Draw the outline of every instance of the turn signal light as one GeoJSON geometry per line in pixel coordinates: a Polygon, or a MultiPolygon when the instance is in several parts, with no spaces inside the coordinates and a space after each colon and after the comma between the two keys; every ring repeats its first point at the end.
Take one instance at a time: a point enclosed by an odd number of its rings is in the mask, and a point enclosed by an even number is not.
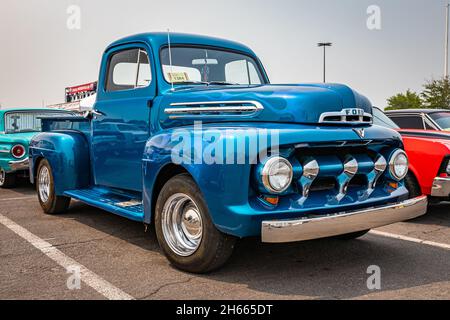
{"type": "Polygon", "coordinates": [[[390,182],[389,185],[391,188],[396,189],[397,189],[399,184],[396,182],[390,182]]]}
{"type": "Polygon", "coordinates": [[[263,199],[268,203],[275,206],[276,204],[277,206],[279,202],[279,198],[278,197],[274,197],[264,196],[263,199]]]}

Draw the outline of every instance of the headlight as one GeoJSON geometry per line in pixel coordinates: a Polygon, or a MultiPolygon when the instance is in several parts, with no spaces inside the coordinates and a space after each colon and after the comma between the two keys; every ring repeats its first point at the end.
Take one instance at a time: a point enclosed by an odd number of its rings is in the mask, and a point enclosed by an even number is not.
{"type": "Polygon", "coordinates": [[[271,157],[265,164],[261,172],[263,185],[269,192],[276,193],[281,193],[288,189],[291,184],[293,177],[293,171],[291,163],[287,159],[280,157],[271,157]]]}
{"type": "Polygon", "coordinates": [[[408,172],[408,168],[409,164],[408,158],[406,154],[403,150],[397,149],[392,155],[389,162],[390,174],[391,172],[392,177],[399,181],[405,178],[408,172]]]}

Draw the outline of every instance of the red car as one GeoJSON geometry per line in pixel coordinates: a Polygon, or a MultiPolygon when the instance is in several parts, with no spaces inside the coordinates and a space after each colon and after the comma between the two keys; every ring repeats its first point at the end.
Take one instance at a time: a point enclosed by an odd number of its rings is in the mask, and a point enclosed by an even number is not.
{"type": "Polygon", "coordinates": [[[450,132],[434,130],[416,129],[400,129],[399,126],[378,108],[374,108],[374,124],[394,129],[400,132],[403,138],[405,149],[408,155],[410,163],[408,176],[405,180],[411,196],[416,196],[422,194],[428,195],[437,201],[445,201],[450,200],[450,132]]]}

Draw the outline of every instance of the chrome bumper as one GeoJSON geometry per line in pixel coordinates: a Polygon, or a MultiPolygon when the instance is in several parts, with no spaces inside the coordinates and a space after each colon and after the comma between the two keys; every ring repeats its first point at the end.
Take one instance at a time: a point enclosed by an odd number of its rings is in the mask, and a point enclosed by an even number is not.
{"type": "Polygon", "coordinates": [[[341,235],[366,230],[383,226],[398,222],[416,218],[426,213],[428,202],[426,196],[421,196],[416,198],[407,200],[403,202],[384,206],[365,209],[357,211],[347,212],[323,216],[309,217],[304,219],[292,220],[262,221],[262,242],[271,243],[278,243],[302,241],[341,235]]]}
{"type": "Polygon", "coordinates": [[[436,197],[449,197],[450,195],[450,178],[442,178],[438,177],[434,179],[434,180],[431,193],[431,196],[436,197]]]}
{"type": "Polygon", "coordinates": [[[22,160],[16,161],[12,161],[8,162],[9,167],[10,165],[11,170],[10,170],[11,172],[23,170],[28,170],[29,168],[29,158],[27,158],[22,160]]]}

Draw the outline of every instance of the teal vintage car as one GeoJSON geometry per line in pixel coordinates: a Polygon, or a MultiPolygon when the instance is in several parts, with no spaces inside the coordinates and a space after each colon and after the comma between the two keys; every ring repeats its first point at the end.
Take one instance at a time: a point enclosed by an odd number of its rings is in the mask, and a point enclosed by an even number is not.
{"type": "Polygon", "coordinates": [[[0,109],[0,188],[8,188],[15,187],[17,176],[28,176],[28,148],[30,140],[41,130],[41,117],[61,116],[65,114],[70,115],[74,114],[63,110],[50,109],[42,108],[38,109],[20,108],[0,109]]]}

